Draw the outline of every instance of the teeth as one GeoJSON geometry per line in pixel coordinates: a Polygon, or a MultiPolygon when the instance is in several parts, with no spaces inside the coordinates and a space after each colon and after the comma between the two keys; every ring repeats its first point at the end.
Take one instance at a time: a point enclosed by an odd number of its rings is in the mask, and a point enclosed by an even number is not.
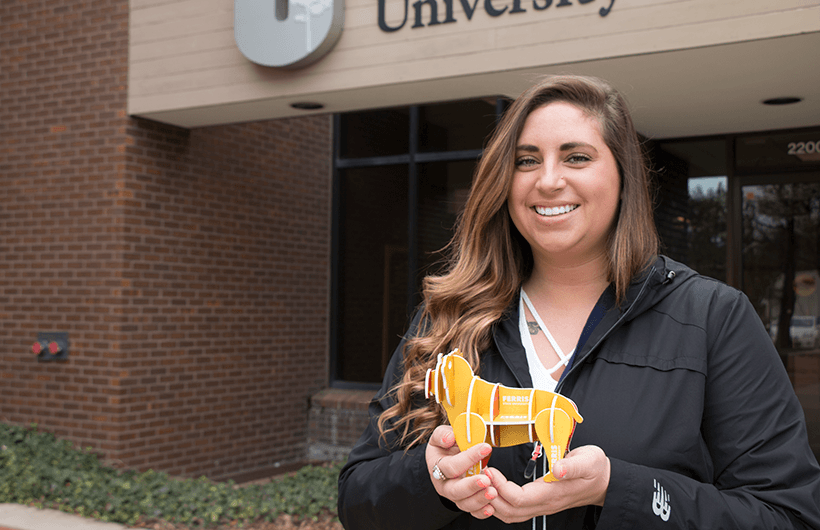
{"type": "Polygon", "coordinates": [[[568,205],[566,206],[557,207],[551,208],[547,208],[535,207],[535,211],[540,215],[545,216],[554,216],[567,213],[572,211],[578,207],[578,205],[568,205]]]}

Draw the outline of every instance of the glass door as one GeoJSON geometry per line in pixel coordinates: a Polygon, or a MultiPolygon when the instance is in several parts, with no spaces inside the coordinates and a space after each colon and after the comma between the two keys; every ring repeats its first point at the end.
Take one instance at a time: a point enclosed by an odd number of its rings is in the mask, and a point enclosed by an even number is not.
{"type": "Polygon", "coordinates": [[[741,185],[742,251],[742,288],[754,305],[781,357],[805,412],[811,445],[820,460],[820,176],[798,178],[775,176],[755,179],[755,183],[741,185]]]}

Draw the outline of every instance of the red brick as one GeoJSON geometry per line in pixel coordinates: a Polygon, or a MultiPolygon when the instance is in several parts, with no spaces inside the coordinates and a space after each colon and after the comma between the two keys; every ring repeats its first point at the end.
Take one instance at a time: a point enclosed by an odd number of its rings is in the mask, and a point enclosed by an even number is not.
{"type": "Polygon", "coordinates": [[[128,467],[160,469],[178,475],[223,477],[305,458],[309,398],[327,384],[331,126],[328,115],[185,130],[126,115],[128,0],[101,0],[92,4],[78,0],[51,2],[3,2],[0,6],[0,223],[0,293],[2,315],[0,420],[23,425],[33,423],[128,467]],[[71,343],[69,361],[39,364],[29,350],[39,331],[68,331],[71,343]]]}

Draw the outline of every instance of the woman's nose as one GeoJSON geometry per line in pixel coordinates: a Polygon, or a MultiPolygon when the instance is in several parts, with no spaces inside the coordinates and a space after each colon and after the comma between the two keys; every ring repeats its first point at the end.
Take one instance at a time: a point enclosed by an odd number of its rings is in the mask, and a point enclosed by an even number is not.
{"type": "Polygon", "coordinates": [[[536,186],[540,191],[548,193],[563,189],[566,185],[566,184],[563,174],[562,168],[552,165],[545,164],[540,168],[536,186]]]}

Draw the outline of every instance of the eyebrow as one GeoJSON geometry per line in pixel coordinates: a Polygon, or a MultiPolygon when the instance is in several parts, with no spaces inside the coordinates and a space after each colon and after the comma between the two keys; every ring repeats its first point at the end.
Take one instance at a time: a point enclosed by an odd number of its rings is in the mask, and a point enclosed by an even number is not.
{"type": "MultiPolygon", "coordinates": [[[[581,147],[589,148],[597,153],[597,149],[592,145],[585,142],[568,142],[561,145],[559,149],[563,152],[572,150],[581,147]]],[[[539,148],[533,145],[527,144],[523,144],[516,147],[516,151],[531,152],[538,152],[541,150],[539,148]]]]}
{"type": "Polygon", "coordinates": [[[597,149],[593,145],[583,142],[569,142],[561,145],[560,148],[561,151],[567,151],[575,149],[580,147],[589,148],[597,153],[597,149]]]}

